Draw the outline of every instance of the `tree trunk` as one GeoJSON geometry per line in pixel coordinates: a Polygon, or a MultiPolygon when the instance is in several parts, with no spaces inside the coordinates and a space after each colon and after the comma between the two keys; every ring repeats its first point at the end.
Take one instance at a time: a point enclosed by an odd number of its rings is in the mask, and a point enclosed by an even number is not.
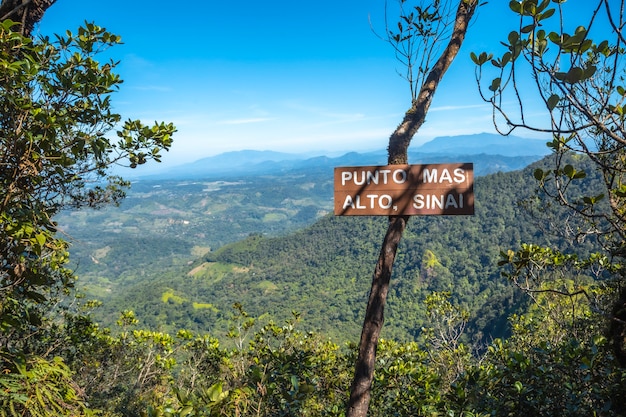
{"type": "Polygon", "coordinates": [[[351,389],[347,417],[366,416],[369,407],[371,383],[373,378],[377,344],[384,320],[384,309],[397,248],[410,216],[395,216],[389,218],[389,224],[375,269],[359,346],[359,352],[356,364],[355,374],[351,389]]]}
{"type": "Polygon", "coordinates": [[[45,12],[57,0],[4,0],[0,2],[0,21],[10,19],[21,24],[20,32],[24,36],[30,36],[35,24],[41,20],[45,12]]]}
{"type": "MultiPolygon", "coordinates": [[[[375,269],[360,340],[359,348],[347,411],[347,417],[365,417],[368,411],[375,365],[377,345],[384,320],[384,308],[398,246],[410,216],[391,216],[375,269]]],[[[443,76],[457,55],[465,36],[470,21],[478,4],[478,0],[459,0],[453,31],[447,46],[427,77],[411,107],[406,113],[403,120],[390,137],[388,149],[388,164],[408,164],[407,150],[412,138],[424,122],[435,92],[443,76]]]]}

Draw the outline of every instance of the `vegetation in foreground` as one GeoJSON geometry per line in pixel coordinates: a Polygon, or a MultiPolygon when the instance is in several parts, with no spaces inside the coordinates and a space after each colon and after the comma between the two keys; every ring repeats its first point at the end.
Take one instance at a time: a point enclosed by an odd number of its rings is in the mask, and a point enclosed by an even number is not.
{"type": "MultiPolygon", "coordinates": [[[[28,343],[28,355],[14,356],[8,364],[14,368],[1,376],[3,415],[192,416],[345,416],[345,403],[355,357],[355,345],[340,346],[316,333],[306,332],[298,314],[282,324],[263,323],[248,316],[241,305],[234,305],[229,336],[221,341],[209,335],[180,330],[176,335],[141,329],[131,311],[121,314],[115,334],[100,328],[86,315],[66,313],[62,325],[50,323],[37,339],[28,343]]],[[[495,339],[478,354],[470,346],[459,342],[468,314],[450,303],[448,293],[434,293],[425,300],[430,322],[424,343],[382,340],[378,349],[376,374],[372,392],[371,415],[384,416],[543,416],[624,415],[626,372],[615,363],[610,342],[602,333],[605,323],[580,300],[566,300],[546,293],[539,301],[550,306],[550,313],[535,307],[527,315],[511,317],[514,334],[507,340],[495,339]]]]}

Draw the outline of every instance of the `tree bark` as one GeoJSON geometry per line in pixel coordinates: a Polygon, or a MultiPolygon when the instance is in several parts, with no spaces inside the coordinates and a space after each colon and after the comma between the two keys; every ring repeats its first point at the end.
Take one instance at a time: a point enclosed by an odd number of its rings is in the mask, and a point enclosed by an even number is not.
{"type": "MultiPolygon", "coordinates": [[[[410,216],[390,216],[388,227],[374,272],[359,345],[359,350],[347,410],[347,417],[367,417],[371,395],[371,387],[375,368],[376,352],[380,334],[384,321],[384,310],[397,249],[410,216]]],[[[457,54],[465,37],[469,23],[478,5],[478,0],[460,0],[457,10],[453,30],[448,44],[428,75],[411,107],[406,113],[403,120],[390,137],[388,149],[388,161],[390,165],[408,163],[408,148],[412,138],[424,122],[438,85],[457,54]]]]}
{"type": "Polygon", "coordinates": [[[397,248],[410,216],[394,216],[389,218],[389,224],[375,269],[359,346],[359,352],[355,370],[355,374],[350,393],[347,417],[366,416],[369,406],[371,385],[373,377],[376,355],[376,350],[380,333],[384,320],[384,309],[397,248]]]}
{"type": "Polygon", "coordinates": [[[42,18],[45,12],[57,0],[2,0],[0,3],[0,21],[10,19],[21,24],[20,31],[23,36],[30,36],[34,27],[42,18]]]}

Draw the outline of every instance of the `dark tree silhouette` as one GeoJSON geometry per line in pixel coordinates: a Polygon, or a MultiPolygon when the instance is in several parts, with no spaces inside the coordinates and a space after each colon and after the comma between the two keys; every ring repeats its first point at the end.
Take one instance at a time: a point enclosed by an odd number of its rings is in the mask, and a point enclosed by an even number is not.
{"type": "Polygon", "coordinates": [[[10,19],[16,22],[20,23],[21,33],[24,36],[30,36],[31,33],[34,27],[42,18],[45,12],[57,0],[2,0],[0,3],[0,21],[10,19]]]}

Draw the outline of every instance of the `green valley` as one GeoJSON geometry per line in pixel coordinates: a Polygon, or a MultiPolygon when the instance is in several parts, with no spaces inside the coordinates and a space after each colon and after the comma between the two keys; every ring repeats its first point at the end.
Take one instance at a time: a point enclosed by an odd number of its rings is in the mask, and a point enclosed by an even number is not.
{"type": "Polygon", "coordinates": [[[283,176],[273,175],[225,181],[219,180],[138,181],[132,185],[132,191],[119,207],[110,207],[96,211],[75,211],[62,213],[57,218],[58,225],[72,243],[71,251],[76,270],[87,292],[100,298],[114,291],[121,284],[138,276],[147,276],[157,279],[165,270],[178,265],[186,265],[209,251],[225,244],[243,239],[251,233],[279,234],[295,230],[313,222],[332,208],[332,185],[330,180],[313,182],[293,175],[283,176]]]}
{"type": "MultiPolygon", "coordinates": [[[[331,173],[312,170],[300,175],[289,174],[208,181],[138,182],[122,207],[93,212],[66,213],[58,219],[60,226],[76,239],[72,249],[82,290],[105,303],[94,316],[105,325],[112,326],[122,310],[133,310],[142,324],[149,328],[173,331],[181,328],[221,335],[227,332],[233,303],[241,303],[252,316],[281,321],[290,317],[292,311],[299,312],[310,329],[339,341],[353,341],[357,339],[372,271],[386,222],[385,218],[367,217],[363,218],[335,217],[327,213],[332,207],[331,173]]],[[[413,217],[401,246],[392,284],[384,336],[401,341],[419,340],[426,316],[424,300],[432,292],[449,291],[454,303],[471,312],[468,338],[484,340],[508,334],[507,317],[524,306],[526,299],[501,277],[498,265],[500,252],[530,241],[548,241],[555,238],[545,234],[519,202],[533,195],[532,166],[525,170],[490,174],[476,179],[476,216],[413,217]]]]}

